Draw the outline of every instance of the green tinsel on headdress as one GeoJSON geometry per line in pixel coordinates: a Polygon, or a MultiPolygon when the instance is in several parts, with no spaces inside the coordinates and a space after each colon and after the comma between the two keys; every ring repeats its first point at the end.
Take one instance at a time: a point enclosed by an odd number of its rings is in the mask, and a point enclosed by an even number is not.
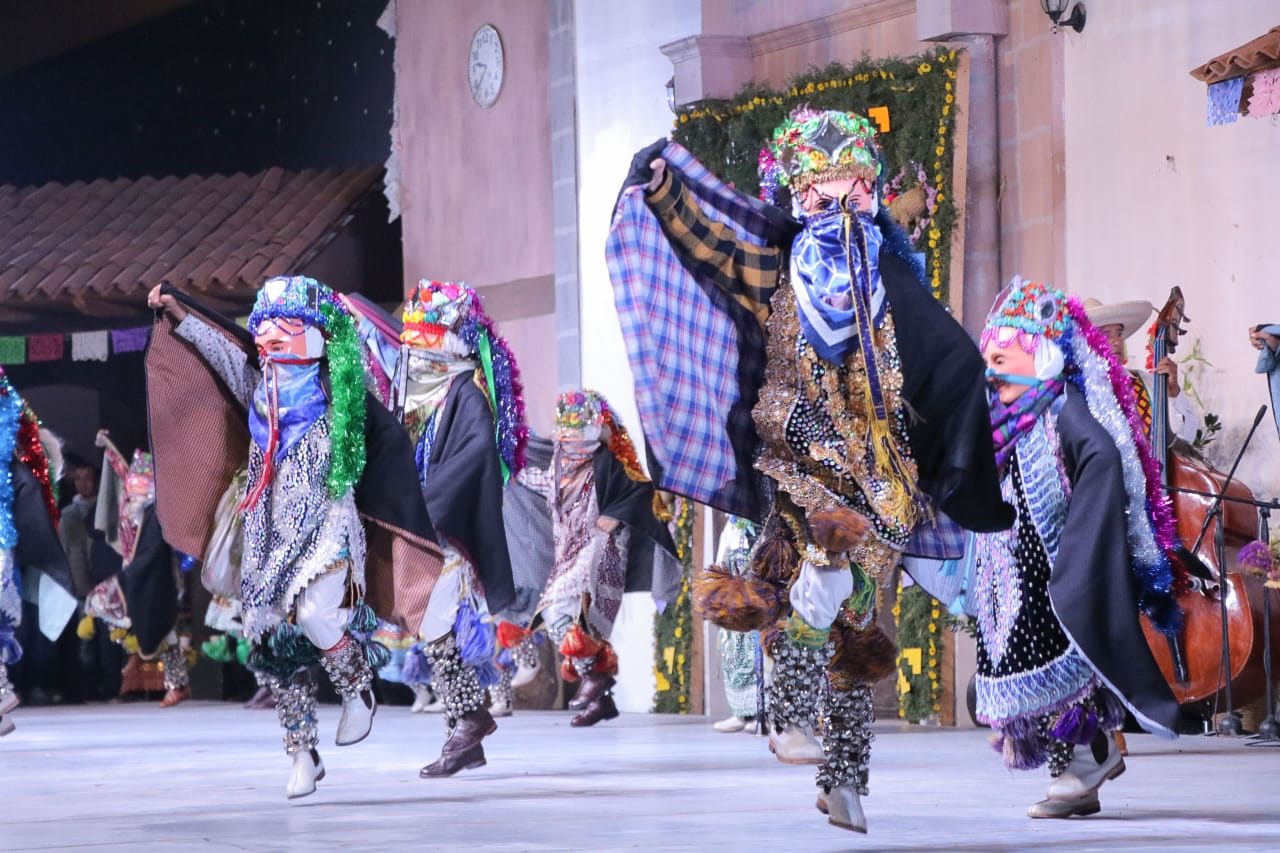
{"type": "Polygon", "coordinates": [[[351,316],[332,302],[324,302],[320,309],[326,320],[326,327],[329,337],[326,343],[326,355],[328,360],[331,401],[331,461],[327,481],[329,496],[338,499],[359,481],[366,462],[365,432],[366,400],[360,345],[351,316]]]}

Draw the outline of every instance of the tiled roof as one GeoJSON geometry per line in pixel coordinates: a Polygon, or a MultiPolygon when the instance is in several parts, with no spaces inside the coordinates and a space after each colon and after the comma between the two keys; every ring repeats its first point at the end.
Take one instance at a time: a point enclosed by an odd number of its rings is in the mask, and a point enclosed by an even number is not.
{"type": "Polygon", "coordinates": [[[1211,84],[1280,66],[1280,26],[1276,26],[1262,36],[1223,54],[1194,69],[1190,73],[1193,77],[1206,83],[1211,84]]]}
{"type": "Polygon", "coordinates": [[[255,290],[267,276],[299,271],[342,230],[361,201],[380,185],[381,167],[290,171],[276,168],[252,174],[101,180],[20,188],[0,185],[0,312],[93,311],[93,303],[135,303],[155,284],[166,280],[185,291],[217,298],[255,290]]]}

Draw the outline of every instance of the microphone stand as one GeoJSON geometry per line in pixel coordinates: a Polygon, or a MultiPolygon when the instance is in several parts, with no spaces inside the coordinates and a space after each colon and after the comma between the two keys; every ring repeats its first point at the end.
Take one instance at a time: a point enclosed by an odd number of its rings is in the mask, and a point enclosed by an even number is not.
{"type": "MultiPolygon", "coordinates": [[[[1257,733],[1251,746],[1280,744],[1280,722],[1276,719],[1273,692],[1271,631],[1271,589],[1264,587],[1264,655],[1263,660],[1266,685],[1266,700],[1267,716],[1259,725],[1257,733]]],[[[1259,514],[1258,533],[1260,542],[1269,547],[1269,529],[1268,524],[1270,507],[1260,506],[1258,510],[1259,514]]]]}
{"type": "MultiPolygon", "coordinates": [[[[1264,404],[1259,410],[1248,433],[1218,494],[1196,493],[1213,498],[1213,502],[1204,520],[1191,552],[1197,552],[1210,525],[1217,518],[1217,524],[1214,531],[1214,548],[1219,570],[1219,596],[1221,623],[1221,665],[1223,676],[1226,708],[1217,730],[1220,736],[1239,736],[1243,734],[1243,723],[1239,712],[1234,708],[1231,684],[1230,646],[1229,642],[1227,600],[1230,588],[1226,575],[1223,508],[1224,499],[1242,503],[1256,503],[1248,500],[1227,498],[1225,493],[1232,481],[1245,452],[1267,410],[1264,404]]],[[[1171,488],[1170,490],[1188,493],[1194,490],[1171,488]]]]}

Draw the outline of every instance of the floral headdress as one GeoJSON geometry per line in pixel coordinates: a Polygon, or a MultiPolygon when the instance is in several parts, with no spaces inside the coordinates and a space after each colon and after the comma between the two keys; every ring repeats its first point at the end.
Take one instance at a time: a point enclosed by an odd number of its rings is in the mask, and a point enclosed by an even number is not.
{"type": "MultiPolygon", "coordinates": [[[[314,279],[303,276],[269,278],[259,290],[248,324],[249,331],[257,337],[264,321],[279,319],[300,321],[320,331],[324,337],[324,353],[328,366],[331,437],[331,458],[326,487],[330,497],[339,498],[359,481],[365,462],[366,389],[364,385],[361,349],[352,316],[330,288],[314,279]]],[[[248,494],[241,507],[253,505],[248,494]]],[[[264,476],[261,483],[265,486],[268,478],[264,476]]]]}
{"type": "Polygon", "coordinates": [[[483,309],[479,295],[465,283],[445,282],[424,279],[410,292],[402,314],[403,329],[401,339],[404,344],[417,349],[438,350],[460,358],[477,358],[484,376],[485,388],[496,423],[496,441],[501,459],[505,481],[524,468],[528,434],[522,385],[518,366],[508,344],[497,331],[496,325],[483,309]]]}
{"type": "Polygon", "coordinates": [[[605,398],[594,390],[584,389],[562,393],[557,399],[555,410],[555,427],[564,429],[584,430],[594,425],[608,430],[607,444],[611,452],[622,464],[629,478],[640,483],[649,481],[639,463],[635,448],[626,429],[617,418],[605,398]]]}
{"type": "Polygon", "coordinates": [[[794,194],[803,193],[813,182],[865,178],[877,182],[882,166],[877,153],[874,127],[866,117],[848,112],[815,110],[805,106],[796,109],[775,130],[767,148],[761,152],[759,167],[762,199],[772,201],[778,187],[790,187],[794,194]]]}
{"type": "Polygon", "coordinates": [[[980,347],[983,351],[993,341],[1005,346],[1015,336],[1023,350],[1029,353],[1036,353],[1041,339],[1047,339],[1063,347],[1071,326],[1071,319],[1065,293],[1046,284],[1015,277],[999,296],[987,319],[980,341],[980,347]]]}

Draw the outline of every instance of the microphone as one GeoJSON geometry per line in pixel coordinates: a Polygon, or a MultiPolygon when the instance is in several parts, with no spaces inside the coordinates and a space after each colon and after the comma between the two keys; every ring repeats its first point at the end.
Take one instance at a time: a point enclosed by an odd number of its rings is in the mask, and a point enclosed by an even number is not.
{"type": "Polygon", "coordinates": [[[1255,416],[1251,429],[1255,429],[1261,422],[1265,415],[1268,409],[1267,405],[1263,404],[1259,409],[1255,416]]]}

